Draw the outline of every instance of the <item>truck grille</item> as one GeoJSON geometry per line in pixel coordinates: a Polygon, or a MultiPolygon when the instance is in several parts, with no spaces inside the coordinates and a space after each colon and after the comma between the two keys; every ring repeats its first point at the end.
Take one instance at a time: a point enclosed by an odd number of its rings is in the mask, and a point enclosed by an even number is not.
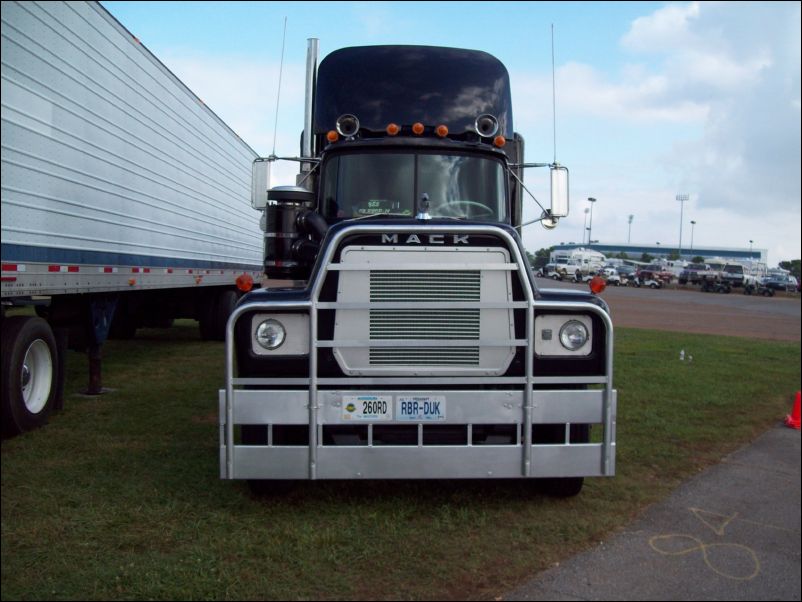
{"type": "MultiPolygon", "coordinates": [[[[446,272],[378,270],[370,272],[370,301],[400,301],[404,302],[427,301],[480,301],[481,271],[450,271],[446,272]]],[[[480,311],[476,309],[452,310],[370,310],[370,339],[427,339],[436,340],[463,339],[474,340],[480,338],[480,311]]],[[[369,358],[371,366],[413,366],[417,365],[438,366],[478,366],[480,362],[480,347],[423,347],[375,348],[371,347],[369,358]]]]}
{"type": "Polygon", "coordinates": [[[510,271],[495,266],[509,262],[509,255],[505,249],[410,249],[374,247],[350,247],[343,250],[337,298],[338,303],[371,304],[363,309],[338,309],[335,321],[335,339],[349,342],[333,349],[342,370],[351,374],[397,374],[400,368],[413,369],[415,374],[503,374],[514,354],[514,346],[485,345],[479,341],[513,339],[512,311],[501,305],[497,310],[469,306],[474,303],[508,303],[511,299],[510,271]],[[382,307],[378,304],[415,304],[410,306],[382,307]],[[451,302],[462,305],[454,308],[446,306],[451,302]],[[435,269],[418,268],[434,264],[435,269]],[[420,344],[430,341],[432,345],[420,344]]]}
{"type": "MultiPolygon", "coordinates": [[[[459,310],[436,310],[429,312],[423,312],[416,310],[370,310],[370,339],[418,339],[441,340],[457,339],[476,340],[480,335],[480,311],[476,309],[459,310]]],[[[478,366],[480,361],[479,346],[471,347],[428,347],[370,348],[370,365],[375,366],[397,365],[402,366],[424,365],[431,366],[478,366]]]]}

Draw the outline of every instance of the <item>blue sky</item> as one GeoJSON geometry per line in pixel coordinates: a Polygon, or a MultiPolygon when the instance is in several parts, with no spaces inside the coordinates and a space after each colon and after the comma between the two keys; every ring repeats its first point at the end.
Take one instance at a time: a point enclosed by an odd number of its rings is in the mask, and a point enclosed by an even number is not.
{"type": "MultiPolygon", "coordinates": [[[[526,161],[548,162],[553,159],[551,83],[551,28],[554,24],[557,91],[557,159],[571,171],[571,215],[550,232],[535,224],[524,229],[524,242],[530,252],[559,242],[581,241],[589,195],[598,199],[593,211],[593,237],[603,243],[627,242],[628,216],[633,213],[631,243],[678,245],[680,234],[680,204],[674,199],[679,192],[688,194],[682,222],[683,249],[690,245],[690,220],[694,220],[694,246],[750,247],[768,249],[769,266],[800,256],[800,2],[459,2],[105,2],[101,3],[262,156],[271,153],[273,145],[276,98],[284,17],[288,25],[275,153],[295,157],[302,123],[303,81],[307,37],[319,38],[321,57],[344,46],[399,43],[483,49],[499,58],[510,71],[516,129],[526,138],[526,161]]],[[[525,182],[543,204],[548,200],[548,172],[528,170],[525,182]]],[[[275,170],[273,184],[293,183],[294,164],[275,170]]],[[[523,218],[535,217],[540,211],[530,199],[523,218]]]]}

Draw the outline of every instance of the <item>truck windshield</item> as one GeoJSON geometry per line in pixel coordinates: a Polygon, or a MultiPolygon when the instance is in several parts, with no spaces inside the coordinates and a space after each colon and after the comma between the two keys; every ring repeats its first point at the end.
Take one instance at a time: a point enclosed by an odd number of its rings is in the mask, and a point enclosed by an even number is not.
{"type": "Polygon", "coordinates": [[[504,170],[501,162],[490,158],[452,154],[372,153],[339,155],[328,160],[323,171],[323,212],[328,222],[374,215],[390,214],[414,217],[418,208],[418,202],[424,193],[429,197],[429,212],[432,217],[447,217],[502,222],[507,220],[504,170]]]}

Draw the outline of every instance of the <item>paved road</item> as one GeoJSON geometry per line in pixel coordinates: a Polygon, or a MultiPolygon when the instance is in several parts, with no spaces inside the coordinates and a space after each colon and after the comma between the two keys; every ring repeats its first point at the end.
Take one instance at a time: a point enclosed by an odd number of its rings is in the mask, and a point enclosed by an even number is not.
{"type": "Polygon", "coordinates": [[[531,581],[503,598],[509,600],[800,600],[800,474],[800,431],[778,425],[751,444],[730,455],[720,464],[705,471],[678,488],[670,497],[649,509],[624,531],[598,546],[540,574],[531,581]]]}

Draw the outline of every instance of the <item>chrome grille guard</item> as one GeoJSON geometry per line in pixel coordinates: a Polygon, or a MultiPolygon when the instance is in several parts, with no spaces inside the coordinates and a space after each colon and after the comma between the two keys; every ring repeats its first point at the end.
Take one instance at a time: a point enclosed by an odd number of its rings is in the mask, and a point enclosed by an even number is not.
{"type": "MultiPolygon", "coordinates": [[[[310,282],[308,300],[288,301],[252,302],[238,307],[229,318],[226,329],[226,387],[220,401],[221,478],[238,478],[234,469],[234,400],[236,388],[247,386],[308,386],[308,479],[317,479],[319,386],[344,387],[355,385],[386,387],[421,384],[421,377],[386,376],[322,378],[318,376],[317,350],[324,347],[364,344],[364,341],[318,340],[318,310],[382,308],[388,310],[403,309],[526,309],[525,339],[479,341],[479,344],[525,347],[525,376],[469,376],[425,377],[425,384],[440,387],[447,385],[523,385],[522,423],[531,425],[534,407],[533,385],[602,385],[601,420],[604,427],[604,440],[601,446],[599,476],[614,475],[615,441],[615,415],[616,395],[613,389],[613,327],[608,313],[595,304],[584,302],[543,302],[535,299],[531,269],[513,235],[505,229],[490,225],[424,225],[416,222],[408,225],[356,224],[338,231],[328,243],[310,282]],[[338,264],[331,261],[345,238],[357,234],[447,234],[456,230],[463,235],[490,235],[504,241],[512,260],[501,269],[517,272],[525,300],[502,303],[493,303],[444,301],[343,303],[318,301],[328,272],[340,269],[338,264]],[[309,335],[309,378],[238,378],[234,376],[234,327],[241,314],[256,311],[297,310],[308,312],[310,324],[309,335]],[[533,372],[534,358],[534,315],[536,310],[572,311],[595,314],[604,322],[606,332],[605,351],[606,355],[605,374],[601,376],[535,376],[533,372]]],[[[532,428],[524,428],[520,477],[532,476],[532,428]]],[[[423,340],[405,341],[408,346],[433,347],[443,345],[443,340],[423,340]]],[[[437,269],[437,266],[426,265],[426,270],[437,269]]],[[[407,270],[422,266],[402,266],[407,270]]],[[[496,263],[489,269],[500,269],[496,263]]],[[[488,266],[472,266],[481,269],[488,266]]]]}

